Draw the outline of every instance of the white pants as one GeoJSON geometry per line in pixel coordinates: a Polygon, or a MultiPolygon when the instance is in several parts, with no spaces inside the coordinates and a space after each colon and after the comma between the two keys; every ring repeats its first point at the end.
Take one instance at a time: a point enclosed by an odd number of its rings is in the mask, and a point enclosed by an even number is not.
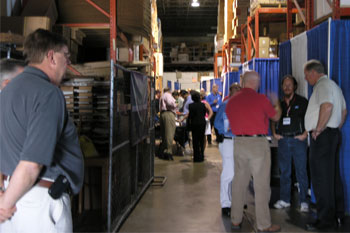
{"type": "Polygon", "coordinates": [[[231,192],[232,182],[234,175],[234,140],[232,139],[224,139],[224,141],[223,142],[219,144],[219,150],[221,154],[222,158],[222,170],[220,184],[220,197],[221,207],[224,208],[230,208],[231,206],[231,192]]]}
{"type": "MultiPolygon", "coordinates": [[[[0,225],[0,233],[66,233],[70,233],[73,231],[72,226],[72,221],[70,199],[68,194],[64,193],[60,199],[53,200],[48,193],[48,188],[37,186],[35,186],[23,196],[16,204],[17,210],[11,219],[6,221],[0,225]]],[[[8,185],[8,181],[5,181],[5,188],[8,185]]]]}

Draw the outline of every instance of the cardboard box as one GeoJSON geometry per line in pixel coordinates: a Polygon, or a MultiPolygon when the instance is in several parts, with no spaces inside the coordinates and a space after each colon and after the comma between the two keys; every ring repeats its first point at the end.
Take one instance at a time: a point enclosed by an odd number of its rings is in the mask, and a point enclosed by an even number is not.
{"type": "Polygon", "coordinates": [[[123,62],[131,62],[132,60],[132,55],[130,58],[130,53],[129,48],[118,48],[118,61],[123,62]]]}
{"type": "Polygon", "coordinates": [[[269,48],[270,44],[270,38],[268,37],[259,37],[259,48],[269,48]]]}
{"type": "Polygon", "coordinates": [[[74,54],[78,54],[79,46],[75,41],[71,40],[70,45],[70,53],[74,54]]]}
{"type": "Polygon", "coordinates": [[[83,45],[83,38],[86,36],[85,33],[84,33],[80,30],[76,28],[72,28],[71,31],[71,39],[77,43],[77,44],[82,45],[83,45]]]}
{"type": "Polygon", "coordinates": [[[50,19],[47,17],[21,17],[17,16],[15,17],[1,17],[0,23],[1,32],[10,32],[21,35],[26,36],[32,32],[39,28],[50,30],[51,29],[50,24],[50,19]]]}
{"type": "Polygon", "coordinates": [[[269,48],[259,48],[259,58],[268,58],[269,56],[269,48]]]}
{"type": "Polygon", "coordinates": [[[189,60],[189,55],[187,54],[178,54],[178,61],[181,62],[188,62],[189,60]]]}
{"type": "Polygon", "coordinates": [[[58,25],[54,25],[52,29],[53,32],[58,34],[64,37],[67,41],[68,48],[72,47],[71,46],[70,44],[71,32],[71,28],[66,26],[58,25]]]}
{"type": "Polygon", "coordinates": [[[45,16],[49,18],[50,19],[51,27],[56,23],[58,17],[58,13],[56,5],[55,0],[44,0],[46,1],[40,0],[31,0],[26,2],[26,4],[22,11],[21,16],[45,16]]]}
{"type": "Polygon", "coordinates": [[[25,17],[24,20],[24,26],[23,35],[26,36],[31,33],[40,28],[42,29],[51,30],[51,27],[50,18],[44,16],[44,17],[37,16],[37,17],[32,16],[30,17],[25,17]]]}
{"type": "Polygon", "coordinates": [[[24,17],[20,17],[16,16],[10,17],[2,16],[0,19],[0,28],[1,32],[7,33],[10,32],[16,34],[23,35],[24,17]]]}
{"type": "Polygon", "coordinates": [[[117,21],[118,27],[120,27],[122,31],[132,34],[142,35],[148,37],[151,33],[151,4],[149,0],[117,0],[117,21]]]}

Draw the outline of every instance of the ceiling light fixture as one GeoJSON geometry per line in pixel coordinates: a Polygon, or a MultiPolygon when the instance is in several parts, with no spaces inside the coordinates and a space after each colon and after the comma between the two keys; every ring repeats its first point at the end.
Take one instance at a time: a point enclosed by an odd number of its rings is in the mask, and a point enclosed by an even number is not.
{"type": "Polygon", "coordinates": [[[201,4],[197,1],[199,0],[193,0],[191,4],[192,7],[199,7],[200,5],[201,4]]]}

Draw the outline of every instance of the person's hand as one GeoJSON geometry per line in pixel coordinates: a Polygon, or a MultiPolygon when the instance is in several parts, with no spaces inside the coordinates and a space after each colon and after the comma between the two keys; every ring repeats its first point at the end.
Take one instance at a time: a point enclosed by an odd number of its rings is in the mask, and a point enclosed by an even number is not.
{"type": "Polygon", "coordinates": [[[213,103],[215,104],[219,101],[217,99],[214,99],[213,103]]]}
{"type": "Polygon", "coordinates": [[[283,138],[283,136],[279,134],[273,134],[273,137],[277,140],[279,140],[283,138]]]}
{"type": "Polygon", "coordinates": [[[268,93],[268,96],[273,106],[275,106],[279,104],[279,100],[277,94],[273,92],[269,92],[271,93],[268,93]]]}
{"type": "Polygon", "coordinates": [[[311,135],[314,140],[316,140],[319,135],[320,135],[322,131],[320,130],[316,130],[316,129],[312,131],[312,135],[311,135]]]}
{"type": "Polygon", "coordinates": [[[16,210],[17,210],[15,206],[11,208],[7,209],[2,207],[4,206],[3,202],[3,191],[0,196],[0,223],[2,223],[11,218],[14,214],[16,210]]]}
{"type": "Polygon", "coordinates": [[[298,135],[293,138],[297,139],[301,141],[303,141],[307,138],[307,134],[303,133],[305,134],[298,135]]]}

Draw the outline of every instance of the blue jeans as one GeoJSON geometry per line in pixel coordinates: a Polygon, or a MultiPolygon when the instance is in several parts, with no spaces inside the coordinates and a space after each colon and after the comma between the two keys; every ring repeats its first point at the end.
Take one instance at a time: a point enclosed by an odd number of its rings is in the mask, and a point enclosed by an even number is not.
{"type": "Polygon", "coordinates": [[[279,166],[281,174],[280,177],[280,199],[290,204],[291,190],[291,178],[292,158],[295,166],[296,177],[299,184],[300,191],[299,196],[299,202],[307,202],[306,198],[307,194],[308,186],[308,179],[306,165],[307,167],[307,140],[301,141],[292,137],[284,137],[278,141],[278,150],[279,166]]]}

